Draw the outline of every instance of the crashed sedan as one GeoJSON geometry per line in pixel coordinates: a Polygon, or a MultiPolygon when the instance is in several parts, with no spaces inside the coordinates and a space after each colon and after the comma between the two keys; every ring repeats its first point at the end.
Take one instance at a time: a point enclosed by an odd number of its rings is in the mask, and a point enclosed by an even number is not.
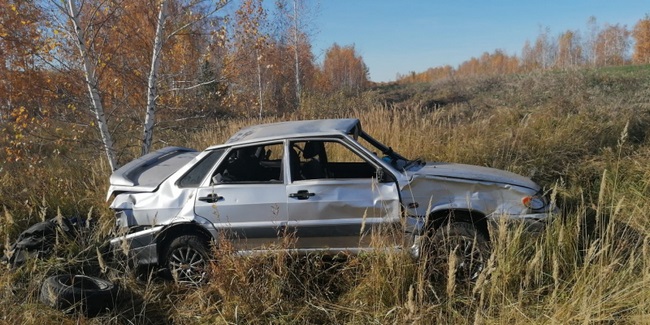
{"type": "Polygon", "coordinates": [[[111,209],[115,211],[117,227],[122,231],[110,242],[114,248],[125,247],[137,266],[158,266],[180,282],[201,282],[204,278],[211,244],[225,237],[239,253],[248,253],[289,248],[298,253],[322,252],[331,253],[345,252],[353,254],[376,247],[370,240],[372,231],[382,228],[398,229],[398,236],[388,236],[383,246],[410,251],[416,257],[424,255],[423,239],[434,239],[432,246],[442,246],[457,255],[456,269],[471,278],[482,269],[485,258],[484,248],[489,240],[490,225],[502,220],[524,223],[527,229],[540,230],[557,208],[543,195],[541,187],[529,179],[510,172],[484,167],[407,159],[364,132],[358,119],[331,119],[285,122],[253,126],[240,130],[224,144],[210,147],[201,152],[182,147],[167,147],[130,162],[111,175],[107,200],[113,199],[111,209]],[[282,239],[292,235],[291,247],[286,247],[282,239]]]}

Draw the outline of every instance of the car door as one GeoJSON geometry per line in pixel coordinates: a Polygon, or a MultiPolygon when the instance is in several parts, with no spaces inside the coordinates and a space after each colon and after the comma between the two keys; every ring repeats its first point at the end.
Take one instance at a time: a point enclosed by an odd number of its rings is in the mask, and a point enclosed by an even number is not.
{"type": "Polygon", "coordinates": [[[379,164],[374,163],[362,153],[340,139],[314,139],[291,141],[289,150],[292,150],[290,168],[290,181],[287,185],[288,209],[288,229],[295,233],[297,248],[307,250],[355,251],[367,247],[371,240],[371,230],[378,230],[380,226],[400,223],[400,206],[398,185],[393,181],[383,181],[384,177],[377,177],[382,170],[379,164]]]}
{"type": "Polygon", "coordinates": [[[227,238],[231,240],[236,250],[271,249],[279,242],[279,233],[286,222],[287,216],[287,199],[282,167],[284,143],[275,143],[261,144],[232,148],[213,171],[209,181],[204,181],[205,185],[198,188],[195,199],[194,214],[207,220],[227,238]]]}

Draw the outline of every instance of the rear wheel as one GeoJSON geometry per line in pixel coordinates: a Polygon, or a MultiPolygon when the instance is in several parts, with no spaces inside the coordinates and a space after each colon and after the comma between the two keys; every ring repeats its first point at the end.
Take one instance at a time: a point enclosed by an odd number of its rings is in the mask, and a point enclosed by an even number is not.
{"type": "Polygon", "coordinates": [[[442,226],[435,231],[431,238],[431,246],[429,250],[432,254],[431,257],[432,266],[438,271],[439,275],[449,278],[453,278],[457,281],[469,281],[476,280],[481,272],[484,268],[489,255],[489,250],[488,241],[484,235],[475,228],[472,224],[465,222],[451,222],[442,226]]]}
{"type": "Polygon", "coordinates": [[[203,238],[192,235],[183,235],[173,240],[166,251],[164,265],[175,282],[183,284],[187,284],[198,285],[206,281],[207,277],[208,264],[209,260],[209,253],[208,244],[203,238]]]}

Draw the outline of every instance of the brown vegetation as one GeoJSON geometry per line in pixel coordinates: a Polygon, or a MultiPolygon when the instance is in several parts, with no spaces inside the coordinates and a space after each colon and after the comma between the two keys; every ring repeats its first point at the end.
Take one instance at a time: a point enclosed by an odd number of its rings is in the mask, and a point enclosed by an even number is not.
{"type": "Polygon", "coordinates": [[[101,253],[115,221],[103,200],[112,166],[102,154],[103,145],[81,65],[83,57],[75,47],[71,22],[54,6],[67,1],[6,1],[0,1],[0,146],[0,237],[4,251],[29,224],[58,215],[94,220],[98,226],[85,229],[76,241],[60,238],[53,257],[6,270],[0,276],[0,323],[192,324],[197,323],[596,323],[644,323],[650,314],[650,149],[647,130],[650,120],[650,68],[648,64],[648,18],[641,19],[631,34],[626,26],[589,24],[586,36],[569,30],[554,38],[544,29],[534,42],[525,44],[520,57],[496,51],[472,59],[455,68],[445,66],[403,76],[399,82],[368,89],[367,68],[352,46],[331,46],[321,67],[316,64],[311,50],[304,1],[277,1],[272,16],[259,0],[241,1],[232,17],[198,5],[218,2],[177,0],[149,1],[86,1],[78,17],[87,38],[81,42],[91,50],[85,54],[98,82],[94,83],[114,142],[115,161],[124,164],[140,154],[145,106],[156,109],[154,149],[172,144],[200,149],[223,141],[242,126],[284,120],[347,117],[361,118],[364,129],[406,156],[490,166],[530,176],[551,191],[564,210],[564,217],[552,222],[543,236],[533,239],[520,230],[492,229],[490,263],[475,283],[458,284],[443,277],[428,279],[421,264],[403,253],[378,252],[334,261],[321,256],[300,257],[283,254],[249,257],[234,256],[225,242],[220,243],[211,281],[201,288],[180,287],[151,278],[137,279],[127,262],[109,259],[101,253]],[[106,277],[120,286],[118,308],[94,319],[66,315],[38,304],[39,286],[47,275],[71,272],[106,277]],[[161,47],[162,59],[155,84],[157,95],[147,99],[157,24],[161,20],[169,33],[161,47]],[[628,53],[630,34],[635,40],[634,55],[628,53]],[[165,3],[167,19],[158,19],[165,3]]]}
{"type": "MultiPolygon", "coordinates": [[[[261,122],[295,119],[334,117],[360,117],[366,130],[408,157],[420,156],[430,160],[462,162],[502,168],[530,176],[552,190],[565,211],[564,218],[553,221],[541,237],[531,238],[521,230],[492,229],[491,236],[493,251],[486,269],[476,283],[457,284],[444,278],[426,279],[421,265],[406,254],[379,252],[332,261],[320,256],[300,257],[280,253],[254,257],[234,256],[223,242],[219,247],[211,281],[201,288],[185,288],[155,280],[137,280],[126,263],[98,258],[98,251],[108,234],[114,220],[103,201],[110,169],[81,136],[74,146],[39,141],[41,134],[26,135],[34,144],[29,154],[35,158],[2,165],[0,195],[4,207],[0,238],[9,244],[25,226],[58,213],[67,216],[91,217],[99,223],[76,242],[60,241],[54,258],[36,260],[0,275],[0,313],[6,323],[95,323],[100,324],[293,323],[571,323],[611,322],[644,323],[650,313],[650,215],[650,149],[647,132],[650,115],[650,70],[648,66],[625,67],[462,79],[425,84],[383,86],[356,96],[305,96],[303,110],[280,117],[265,117],[261,122]],[[47,275],[70,272],[107,277],[120,285],[118,308],[94,319],[66,315],[38,304],[39,285],[47,275]]],[[[260,123],[257,119],[204,119],[201,123],[181,121],[159,131],[157,147],[170,144],[201,148],[220,142],[242,126],[260,123]]],[[[124,162],[138,155],[138,148],[131,148],[119,159],[124,162]]]]}

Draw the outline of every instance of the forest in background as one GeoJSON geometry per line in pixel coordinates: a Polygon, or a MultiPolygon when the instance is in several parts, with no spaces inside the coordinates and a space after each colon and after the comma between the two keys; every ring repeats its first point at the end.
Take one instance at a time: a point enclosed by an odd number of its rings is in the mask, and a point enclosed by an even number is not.
{"type": "Polygon", "coordinates": [[[556,35],[552,35],[550,27],[540,28],[540,32],[533,42],[527,40],[523,46],[520,54],[508,54],[499,49],[489,52],[485,52],[478,58],[473,57],[465,61],[455,68],[448,65],[430,68],[423,72],[412,71],[407,74],[398,74],[397,83],[429,82],[448,78],[487,75],[499,75],[548,70],[561,70],[650,63],[650,16],[647,15],[630,28],[626,25],[607,23],[599,23],[596,17],[590,17],[587,22],[585,31],[575,30],[567,30],[556,35]]]}
{"type": "MultiPolygon", "coordinates": [[[[226,118],[260,118],[291,113],[306,109],[306,102],[339,97],[358,97],[368,89],[390,85],[372,83],[368,78],[368,68],[353,46],[334,44],[324,52],[322,62],[317,62],[311,47],[312,37],[318,27],[313,25],[317,9],[314,3],[302,0],[281,0],[275,1],[137,0],[39,0],[31,1],[1,0],[0,5],[0,102],[1,158],[7,165],[14,162],[37,164],[44,148],[54,153],[73,150],[91,150],[106,157],[109,169],[114,170],[133,157],[165,144],[153,134],[166,129],[189,128],[226,118]]],[[[640,19],[631,30],[618,24],[599,24],[594,16],[587,22],[587,32],[567,31],[553,37],[549,28],[543,29],[534,41],[525,43],[520,55],[509,55],[500,50],[470,59],[455,68],[448,66],[431,68],[423,72],[397,76],[397,84],[431,82],[452,78],[520,73],[536,71],[649,63],[650,57],[650,17],[640,19]]]]}
{"type": "Polygon", "coordinates": [[[111,170],[118,167],[126,150],[138,146],[146,154],[152,145],[154,130],[190,122],[200,124],[226,117],[244,117],[255,118],[292,112],[300,108],[302,99],[313,94],[323,95],[338,92],[355,95],[368,86],[368,70],[353,45],[341,46],[334,44],[328,49],[321,64],[315,62],[310,43],[310,20],[313,14],[305,1],[276,1],[267,9],[261,0],[229,1],[182,0],[145,1],[127,0],[95,1],[58,1],[50,0],[24,1],[2,0],[0,4],[0,80],[0,119],[3,149],[1,160],[8,161],[31,159],[32,137],[70,145],[84,141],[93,141],[108,160],[111,170]]]}

